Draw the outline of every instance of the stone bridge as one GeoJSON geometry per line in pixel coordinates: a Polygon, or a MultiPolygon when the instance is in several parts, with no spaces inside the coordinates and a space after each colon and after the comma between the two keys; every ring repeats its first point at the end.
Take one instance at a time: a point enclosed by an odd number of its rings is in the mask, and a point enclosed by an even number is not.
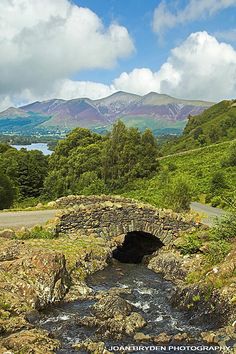
{"type": "Polygon", "coordinates": [[[193,220],[183,215],[175,213],[170,210],[160,210],[148,204],[143,204],[131,199],[127,199],[119,197],[105,196],[70,196],[57,199],[57,206],[61,208],[66,208],[59,218],[57,226],[57,233],[68,233],[79,232],[85,235],[91,234],[108,239],[134,232],[138,232],[147,233],[155,236],[165,245],[170,244],[178,235],[182,231],[198,226],[193,220]]]}

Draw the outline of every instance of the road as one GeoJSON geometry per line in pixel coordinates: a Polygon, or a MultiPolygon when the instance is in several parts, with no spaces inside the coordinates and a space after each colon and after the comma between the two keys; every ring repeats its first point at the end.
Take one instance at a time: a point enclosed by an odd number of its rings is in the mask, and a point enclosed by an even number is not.
{"type": "Polygon", "coordinates": [[[221,218],[223,215],[227,214],[227,212],[221,209],[213,207],[200,203],[196,202],[192,202],[191,205],[191,210],[200,214],[201,215],[202,213],[202,222],[207,225],[210,226],[212,226],[217,218],[221,218]]]}
{"type": "MultiPolygon", "coordinates": [[[[53,210],[28,211],[8,212],[0,212],[0,229],[9,228],[15,229],[19,229],[24,226],[28,228],[32,227],[36,225],[42,225],[51,219],[52,219],[61,211],[57,209],[53,210]]],[[[191,202],[191,210],[192,210],[202,215],[202,222],[207,225],[212,226],[216,218],[222,217],[226,212],[218,208],[214,208],[207,205],[196,202],[191,202]]]]}
{"type": "Polygon", "coordinates": [[[24,226],[28,228],[32,227],[36,225],[42,225],[44,224],[51,219],[52,219],[58,214],[59,210],[40,210],[36,211],[29,211],[7,212],[1,212],[0,215],[0,229],[4,229],[8,228],[15,229],[19,229],[24,226]]]}

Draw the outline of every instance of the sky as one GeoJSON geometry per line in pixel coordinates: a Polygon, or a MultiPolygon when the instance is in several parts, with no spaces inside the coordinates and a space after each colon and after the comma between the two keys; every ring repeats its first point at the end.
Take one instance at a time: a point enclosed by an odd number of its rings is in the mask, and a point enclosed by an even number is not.
{"type": "Polygon", "coordinates": [[[104,97],[120,90],[137,94],[144,95],[152,91],[186,99],[199,99],[217,102],[224,99],[236,98],[236,0],[25,0],[0,0],[0,111],[12,106],[18,106],[38,100],[45,100],[53,98],[71,99],[81,97],[96,99],[104,97]]]}

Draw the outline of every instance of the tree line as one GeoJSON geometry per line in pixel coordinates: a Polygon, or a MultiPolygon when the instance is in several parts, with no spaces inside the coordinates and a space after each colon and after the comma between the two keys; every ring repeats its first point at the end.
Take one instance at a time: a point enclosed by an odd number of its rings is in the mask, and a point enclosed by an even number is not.
{"type": "Polygon", "coordinates": [[[74,130],[63,140],[58,142],[54,152],[50,157],[45,156],[39,151],[27,151],[23,149],[18,151],[6,144],[0,144],[0,209],[9,207],[16,201],[22,201],[28,198],[36,198],[41,197],[50,200],[69,194],[91,194],[112,193],[127,190],[130,183],[135,180],[152,177],[159,169],[158,155],[159,151],[156,140],[151,131],[147,130],[141,134],[137,128],[128,128],[119,120],[108,135],[102,136],[84,128],[78,128],[74,130]]]}

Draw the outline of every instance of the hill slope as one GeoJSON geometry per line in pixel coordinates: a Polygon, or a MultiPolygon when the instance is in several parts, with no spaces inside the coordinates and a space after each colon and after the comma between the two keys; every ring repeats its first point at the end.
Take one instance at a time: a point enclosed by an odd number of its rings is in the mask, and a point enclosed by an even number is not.
{"type": "Polygon", "coordinates": [[[124,193],[125,196],[137,199],[161,207],[166,204],[163,198],[163,193],[166,193],[172,182],[182,176],[191,187],[192,193],[192,200],[210,203],[214,206],[224,207],[230,199],[235,193],[236,179],[236,166],[229,166],[225,164],[230,154],[232,147],[232,143],[236,145],[236,140],[225,142],[183,152],[160,158],[161,171],[155,177],[150,180],[144,180],[136,181],[132,188],[132,185],[129,192],[124,193]],[[221,176],[218,184],[214,184],[214,187],[212,191],[212,179],[219,172],[222,176],[224,183],[222,183],[221,176]]]}
{"type": "MultiPolygon", "coordinates": [[[[186,123],[189,114],[194,115],[199,114],[212,105],[210,102],[198,101],[191,101],[179,99],[166,95],[158,94],[153,92],[143,96],[136,95],[123,92],[117,92],[110,96],[99,100],[93,100],[86,98],[81,98],[70,100],[55,99],[41,102],[37,102],[15,109],[6,110],[0,114],[0,130],[3,131],[6,122],[6,131],[10,133],[11,125],[3,119],[20,119],[29,117],[40,116],[42,121],[37,121],[35,127],[39,130],[53,130],[68,131],[78,126],[92,129],[96,131],[103,130],[109,130],[111,126],[117,119],[121,119],[129,126],[134,126],[143,130],[150,127],[156,134],[175,133],[181,133],[186,123]]],[[[15,125],[11,128],[14,132],[15,125]]]]}
{"type": "Polygon", "coordinates": [[[225,141],[231,140],[236,138],[236,100],[226,100],[214,105],[203,112],[199,115],[190,117],[184,130],[183,135],[179,138],[173,143],[173,141],[166,145],[164,149],[164,153],[173,153],[179,151],[187,150],[191,149],[195,147],[207,146],[215,143],[219,143],[225,141]]]}

